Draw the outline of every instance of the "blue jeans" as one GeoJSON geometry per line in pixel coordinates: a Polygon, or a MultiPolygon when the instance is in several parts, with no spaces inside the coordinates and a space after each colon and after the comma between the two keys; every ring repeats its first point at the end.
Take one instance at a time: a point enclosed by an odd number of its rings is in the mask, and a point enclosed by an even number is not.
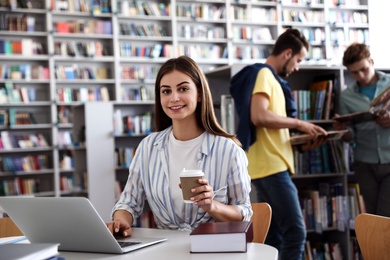
{"type": "Polygon", "coordinates": [[[292,181],[288,171],[284,171],[267,177],[252,180],[253,185],[255,186],[257,194],[257,198],[259,202],[265,202],[269,203],[272,209],[272,218],[270,228],[265,243],[275,247],[279,250],[279,259],[284,260],[299,260],[303,259],[303,254],[306,237],[306,229],[299,201],[297,189],[295,185],[292,181]]]}

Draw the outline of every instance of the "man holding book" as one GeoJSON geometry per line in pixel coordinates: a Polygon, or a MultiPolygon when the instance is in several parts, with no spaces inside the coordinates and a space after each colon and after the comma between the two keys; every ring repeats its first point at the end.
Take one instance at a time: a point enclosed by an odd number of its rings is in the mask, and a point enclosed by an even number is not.
{"type": "MultiPolygon", "coordinates": [[[[249,145],[247,152],[248,162],[248,170],[257,193],[258,201],[263,201],[269,203],[272,209],[272,218],[270,228],[265,243],[273,246],[279,250],[279,259],[300,260],[302,257],[306,235],[305,225],[300,206],[297,189],[289,176],[294,173],[293,149],[291,145],[289,129],[296,129],[311,136],[313,140],[320,135],[328,135],[324,129],[311,123],[294,118],[293,114],[289,108],[296,108],[295,104],[291,106],[292,99],[290,89],[286,87],[285,81],[280,77],[285,77],[299,69],[299,63],[306,57],[309,45],[305,37],[296,29],[288,29],[278,37],[272,52],[266,61],[265,66],[250,75],[255,77],[253,90],[247,90],[250,105],[247,113],[250,117],[248,121],[254,129],[255,141],[249,145]]],[[[316,138],[315,144],[320,145],[323,141],[316,138]]],[[[246,140],[240,140],[243,144],[245,149],[246,140]]],[[[237,105],[242,100],[237,97],[237,105]]],[[[244,118],[240,113],[240,121],[244,118]]],[[[232,93],[235,89],[230,87],[232,93]]],[[[238,138],[242,135],[237,134],[238,138]]]]}
{"type": "MultiPolygon", "coordinates": [[[[338,130],[349,129],[348,133],[343,136],[343,140],[352,143],[354,148],[354,164],[353,168],[364,199],[367,212],[390,217],[390,112],[386,109],[381,109],[371,120],[362,122],[358,121],[355,123],[348,121],[334,120],[333,126],[338,130]]],[[[343,58],[343,64],[351,74],[355,81],[344,90],[340,96],[340,114],[343,115],[351,114],[368,110],[372,105],[372,101],[380,95],[383,97],[389,96],[381,93],[390,87],[390,75],[375,70],[373,66],[374,62],[370,55],[369,49],[367,45],[358,43],[353,43],[345,50],[343,58]]]]}

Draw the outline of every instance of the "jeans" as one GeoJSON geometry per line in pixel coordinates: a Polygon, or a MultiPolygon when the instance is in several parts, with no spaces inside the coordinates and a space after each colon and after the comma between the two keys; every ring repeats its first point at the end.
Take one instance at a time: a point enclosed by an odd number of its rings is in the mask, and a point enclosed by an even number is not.
{"type": "Polygon", "coordinates": [[[297,189],[295,185],[292,181],[288,171],[284,171],[266,177],[252,180],[252,182],[256,189],[258,202],[265,202],[269,203],[272,209],[272,218],[270,228],[265,243],[278,249],[279,253],[279,259],[284,260],[299,260],[303,259],[303,255],[306,238],[306,229],[299,201],[297,189]]]}

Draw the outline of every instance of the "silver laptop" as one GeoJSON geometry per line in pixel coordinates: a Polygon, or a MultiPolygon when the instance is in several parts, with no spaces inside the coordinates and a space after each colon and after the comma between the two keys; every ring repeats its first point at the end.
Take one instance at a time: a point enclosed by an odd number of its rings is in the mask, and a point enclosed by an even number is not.
{"type": "Polygon", "coordinates": [[[167,240],[166,238],[147,237],[115,238],[108,229],[104,222],[88,199],[83,197],[0,197],[0,206],[11,218],[31,243],[60,243],[59,250],[66,251],[92,252],[99,253],[112,253],[119,254],[129,252],[167,240]]]}

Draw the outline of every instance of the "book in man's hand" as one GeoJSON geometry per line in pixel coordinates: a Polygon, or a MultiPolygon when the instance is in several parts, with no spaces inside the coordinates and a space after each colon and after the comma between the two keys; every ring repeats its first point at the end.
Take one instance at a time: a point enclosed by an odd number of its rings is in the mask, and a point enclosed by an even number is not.
{"type": "Polygon", "coordinates": [[[251,221],[242,221],[240,222],[216,222],[204,223],[200,225],[195,229],[194,229],[190,235],[191,247],[191,253],[230,252],[247,252],[247,244],[253,240],[253,226],[251,221]]]}
{"type": "Polygon", "coordinates": [[[59,243],[34,243],[30,244],[26,243],[21,243],[19,244],[6,244],[0,246],[0,259],[5,260],[39,260],[50,259],[55,256],[59,254],[58,249],[59,243]]]}
{"type": "MultiPolygon", "coordinates": [[[[314,140],[313,137],[308,134],[295,134],[297,135],[292,135],[290,138],[291,145],[294,145],[307,144],[314,140]]],[[[348,130],[333,130],[327,132],[327,135],[321,135],[317,136],[317,138],[324,139],[327,141],[330,140],[334,140],[341,139],[341,138],[344,134],[348,132],[348,130]]]]}
{"type": "Polygon", "coordinates": [[[374,120],[378,117],[383,113],[390,110],[390,86],[384,90],[375,98],[372,101],[369,106],[369,109],[365,111],[358,112],[337,116],[339,117],[335,117],[332,119],[341,122],[349,122],[353,124],[356,124],[369,121],[374,120]]]}

